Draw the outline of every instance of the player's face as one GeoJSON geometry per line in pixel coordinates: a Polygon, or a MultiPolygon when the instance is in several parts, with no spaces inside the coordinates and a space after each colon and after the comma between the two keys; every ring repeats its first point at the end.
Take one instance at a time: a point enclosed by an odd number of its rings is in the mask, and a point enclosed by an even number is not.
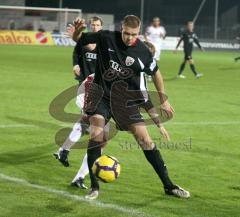
{"type": "Polygon", "coordinates": [[[194,26],[194,24],[192,23],[188,23],[187,27],[188,31],[193,32],[194,26]]]}
{"type": "Polygon", "coordinates": [[[126,26],[122,26],[122,39],[125,45],[130,46],[132,46],[136,41],[138,37],[140,31],[140,27],[134,28],[133,28],[126,26]]]}
{"type": "Polygon", "coordinates": [[[153,26],[156,27],[160,26],[160,19],[153,19],[153,26]]]}
{"type": "Polygon", "coordinates": [[[97,32],[101,30],[102,28],[102,26],[100,20],[96,20],[98,21],[92,21],[90,25],[91,31],[93,32],[97,32]]]}

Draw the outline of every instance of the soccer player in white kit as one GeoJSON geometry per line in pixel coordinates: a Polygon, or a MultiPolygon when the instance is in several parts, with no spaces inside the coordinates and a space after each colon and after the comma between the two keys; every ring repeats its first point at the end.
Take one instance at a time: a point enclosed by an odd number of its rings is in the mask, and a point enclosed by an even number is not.
{"type": "MultiPolygon", "coordinates": [[[[145,40],[148,41],[154,45],[155,49],[155,53],[154,57],[156,61],[158,61],[160,60],[160,56],[162,47],[162,42],[166,35],[166,31],[164,27],[162,25],[161,27],[161,22],[159,17],[154,17],[152,22],[151,26],[147,27],[145,34],[145,40]]],[[[150,81],[152,80],[151,76],[148,76],[148,81],[150,81]]]]}
{"type": "Polygon", "coordinates": [[[162,25],[161,27],[161,22],[159,17],[154,17],[153,20],[152,25],[147,28],[145,34],[145,39],[150,42],[155,46],[155,50],[156,50],[154,58],[158,61],[160,60],[160,56],[162,47],[162,42],[166,35],[166,31],[164,27],[162,25]]]}

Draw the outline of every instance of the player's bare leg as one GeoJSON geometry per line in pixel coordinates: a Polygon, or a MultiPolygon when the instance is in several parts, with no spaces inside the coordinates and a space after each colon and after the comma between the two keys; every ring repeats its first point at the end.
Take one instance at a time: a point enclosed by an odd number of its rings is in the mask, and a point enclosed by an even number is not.
{"type": "Polygon", "coordinates": [[[157,173],[163,184],[164,188],[166,194],[172,195],[183,198],[189,198],[191,194],[187,191],[174,184],[173,184],[168,175],[168,171],[159,151],[156,146],[152,141],[152,140],[149,135],[146,127],[143,121],[142,123],[133,124],[130,126],[130,130],[134,136],[136,140],[141,147],[149,163],[151,164],[155,171],[157,173]]]}

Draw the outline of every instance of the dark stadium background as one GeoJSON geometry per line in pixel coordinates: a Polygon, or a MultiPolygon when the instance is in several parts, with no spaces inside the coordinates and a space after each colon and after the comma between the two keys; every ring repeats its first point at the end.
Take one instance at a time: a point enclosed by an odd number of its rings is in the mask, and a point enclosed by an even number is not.
{"type": "MultiPolygon", "coordinates": [[[[202,1],[203,0],[144,0],[144,26],[150,23],[153,16],[158,16],[162,19],[162,23],[168,27],[168,33],[175,36],[178,32],[176,26],[181,26],[187,21],[193,19],[202,1]]],[[[127,14],[135,14],[140,16],[141,4],[141,0],[105,0],[97,1],[81,0],[62,0],[62,7],[83,9],[81,10],[85,13],[101,13],[114,14],[115,18],[115,25],[119,24],[122,18],[127,14]]],[[[219,17],[218,21],[219,31],[219,39],[232,39],[237,35],[240,28],[239,26],[240,20],[240,0],[219,0],[219,17]],[[236,20],[236,25],[232,22],[232,18],[226,18],[226,16],[221,16],[234,6],[238,7],[237,17],[233,18],[236,20]]],[[[214,33],[213,32],[214,20],[215,4],[215,0],[207,0],[196,23],[199,36],[206,38],[212,38],[214,33]]],[[[47,7],[59,7],[59,1],[51,0],[52,1],[33,0],[26,0],[26,6],[47,7]]]]}
{"type": "MultiPolygon", "coordinates": [[[[150,20],[154,16],[161,16],[165,23],[170,24],[180,24],[185,21],[191,19],[196,13],[202,0],[145,0],[145,7],[144,14],[145,20],[150,20]]],[[[135,14],[140,15],[140,0],[113,0],[115,1],[109,0],[94,1],[94,7],[92,1],[86,0],[63,0],[63,4],[62,7],[75,8],[81,8],[84,12],[97,13],[114,13],[116,21],[120,21],[124,15],[129,14],[135,14]],[[113,8],[118,9],[113,11],[113,8]]],[[[214,9],[215,1],[211,0],[206,2],[206,4],[203,9],[199,18],[199,22],[207,21],[208,25],[213,24],[214,16],[214,9]]],[[[51,7],[59,7],[59,1],[54,1],[30,0],[26,0],[26,6],[51,7]]],[[[240,0],[219,0],[219,14],[220,14],[226,11],[230,8],[236,5],[240,5],[240,0]]]]}

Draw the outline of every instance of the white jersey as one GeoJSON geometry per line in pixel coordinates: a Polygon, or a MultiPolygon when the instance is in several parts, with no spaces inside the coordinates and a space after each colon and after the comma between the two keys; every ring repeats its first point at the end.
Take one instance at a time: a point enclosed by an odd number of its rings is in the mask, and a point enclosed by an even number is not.
{"type": "Polygon", "coordinates": [[[149,26],[146,31],[146,36],[147,40],[151,42],[154,45],[155,49],[155,53],[154,57],[158,62],[160,59],[161,50],[162,46],[162,42],[166,34],[165,28],[161,26],[157,27],[151,26],[149,26]]]}
{"type": "Polygon", "coordinates": [[[152,43],[161,43],[163,38],[165,37],[166,33],[166,31],[164,27],[163,26],[155,27],[153,26],[149,26],[146,31],[146,36],[148,40],[152,43]]]}

